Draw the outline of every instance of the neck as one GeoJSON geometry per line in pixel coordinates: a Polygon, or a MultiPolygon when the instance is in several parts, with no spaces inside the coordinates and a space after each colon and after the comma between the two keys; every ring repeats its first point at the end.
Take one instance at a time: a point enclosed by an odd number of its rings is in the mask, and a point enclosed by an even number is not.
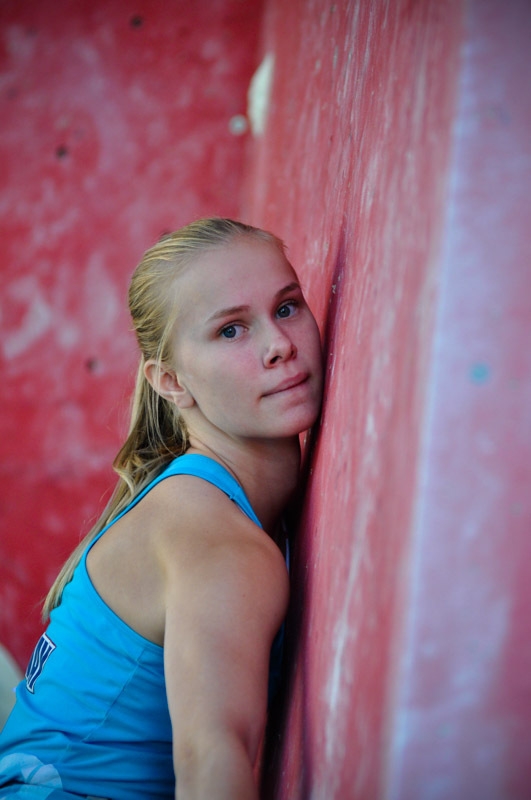
{"type": "Polygon", "coordinates": [[[294,492],[298,482],[300,467],[300,446],[298,436],[288,439],[269,441],[247,441],[243,444],[232,440],[220,442],[207,442],[190,435],[190,446],[188,452],[206,455],[217,461],[227,468],[241,485],[264,529],[272,534],[279,518],[294,492]]]}

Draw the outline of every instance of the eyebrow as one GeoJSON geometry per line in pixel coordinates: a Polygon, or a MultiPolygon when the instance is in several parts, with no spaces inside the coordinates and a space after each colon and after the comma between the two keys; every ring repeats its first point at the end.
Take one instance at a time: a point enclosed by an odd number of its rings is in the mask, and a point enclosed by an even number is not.
{"type": "MultiPolygon", "coordinates": [[[[240,305],[238,306],[234,306],[221,309],[217,311],[207,319],[207,323],[217,320],[226,316],[236,315],[249,310],[249,305],[240,305]]],[[[301,291],[300,283],[292,282],[278,291],[275,295],[275,302],[277,302],[285,295],[296,290],[301,291]]]]}

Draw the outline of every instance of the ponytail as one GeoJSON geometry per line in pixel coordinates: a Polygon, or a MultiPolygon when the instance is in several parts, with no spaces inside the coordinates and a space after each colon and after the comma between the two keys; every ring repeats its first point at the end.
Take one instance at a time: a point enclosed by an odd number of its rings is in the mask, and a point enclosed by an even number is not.
{"type": "Polygon", "coordinates": [[[138,369],[132,407],[130,429],[126,440],[114,460],[113,467],[124,484],[124,490],[128,492],[128,500],[171,460],[180,455],[187,449],[187,434],[185,426],[176,406],[160,396],[153,388],[144,375],[144,358],[142,355],[138,369]]]}
{"type": "Polygon", "coordinates": [[[71,580],[75,569],[87,547],[108,524],[119,515],[146,486],[175,458],[184,453],[188,445],[188,437],[184,423],[176,407],[157,394],[144,376],[144,358],[141,357],[132,404],[131,421],[128,436],[115,458],[113,468],[119,478],[112,495],[104,510],[96,523],[78,545],[64,564],[45,600],[42,613],[43,620],[47,619],[52,611],[60,602],[65,587],[71,580]]]}

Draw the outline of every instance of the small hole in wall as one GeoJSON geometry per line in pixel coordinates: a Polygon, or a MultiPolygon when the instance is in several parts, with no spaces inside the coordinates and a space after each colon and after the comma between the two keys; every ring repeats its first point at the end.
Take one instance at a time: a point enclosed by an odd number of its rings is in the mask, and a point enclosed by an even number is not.
{"type": "Polygon", "coordinates": [[[56,156],[58,159],[62,159],[66,157],[68,154],[68,149],[65,145],[61,145],[57,147],[56,152],[56,156]]]}
{"type": "Polygon", "coordinates": [[[130,20],[130,26],[134,29],[139,29],[143,24],[143,18],[139,15],[134,15],[130,20]]]}
{"type": "Polygon", "coordinates": [[[85,366],[88,372],[93,373],[97,372],[100,366],[100,363],[98,359],[94,357],[88,357],[85,362],[85,366]]]}

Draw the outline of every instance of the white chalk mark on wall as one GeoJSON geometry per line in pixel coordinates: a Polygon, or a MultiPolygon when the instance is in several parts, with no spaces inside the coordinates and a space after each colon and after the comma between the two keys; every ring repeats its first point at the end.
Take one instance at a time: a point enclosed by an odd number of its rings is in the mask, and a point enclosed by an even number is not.
{"type": "Polygon", "coordinates": [[[34,277],[28,276],[11,285],[10,294],[15,301],[23,301],[29,297],[27,309],[19,326],[11,332],[5,332],[2,345],[5,358],[11,360],[25,352],[51,327],[53,317],[52,310],[42,294],[41,288],[34,277]]]}
{"type": "Polygon", "coordinates": [[[263,134],[266,125],[274,68],[274,55],[268,52],[254,74],[251,80],[248,92],[248,115],[252,130],[254,137],[263,134]]]}

